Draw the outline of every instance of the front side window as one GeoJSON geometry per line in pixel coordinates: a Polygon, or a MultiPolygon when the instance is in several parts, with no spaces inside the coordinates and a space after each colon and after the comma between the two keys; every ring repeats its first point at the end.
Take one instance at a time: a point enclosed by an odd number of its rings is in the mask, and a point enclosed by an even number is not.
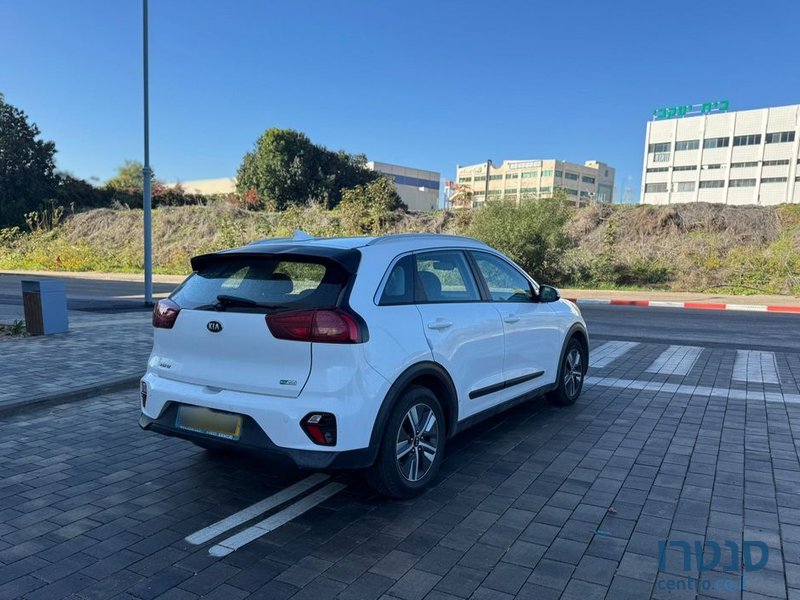
{"type": "Polygon", "coordinates": [[[486,283],[490,297],[493,302],[531,302],[533,298],[533,292],[530,282],[519,271],[503,260],[491,254],[480,252],[474,252],[473,256],[480,272],[486,283]]]}
{"type": "Polygon", "coordinates": [[[455,250],[443,250],[420,253],[415,255],[416,263],[416,292],[415,296],[417,303],[431,303],[472,302],[481,300],[478,288],[463,252],[455,250]]]}

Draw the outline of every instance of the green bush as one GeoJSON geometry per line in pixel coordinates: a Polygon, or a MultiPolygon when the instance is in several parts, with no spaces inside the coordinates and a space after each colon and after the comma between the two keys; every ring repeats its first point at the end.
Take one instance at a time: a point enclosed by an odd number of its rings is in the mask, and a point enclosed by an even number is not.
{"type": "Polygon", "coordinates": [[[561,268],[562,257],[571,243],[563,228],[571,216],[571,210],[562,198],[527,201],[518,206],[514,203],[502,201],[491,202],[481,209],[476,211],[468,228],[468,234],[505,253],[535,278],[544,282],[560,283],[563,278],[561,268]]]}

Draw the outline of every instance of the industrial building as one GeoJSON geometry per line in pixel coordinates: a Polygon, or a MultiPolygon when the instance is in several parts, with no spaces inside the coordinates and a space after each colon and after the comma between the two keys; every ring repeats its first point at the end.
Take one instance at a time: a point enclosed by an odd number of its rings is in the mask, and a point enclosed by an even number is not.
{"type": "Polygon", "coordinates": [[[582,165],[559,160],[544,160],[513,160],[494,165],[491,161],[467,166],[457,166],[457,179],[451,187],[454,193],[449,197],[449,203],[453,208],[476,207],[489,200],[502,199],[519,202],[529,199],[548,198],[560,190],[577,205],[585,205],[592,201],[612,203],[615,169],[604,163],[592,160],[582,165]]]}
{"type": "MultiPolygon", "coordinates": [[[[711,102],[703,105],[687,105],[678,110],[656,111],[655,120],[648,122],[646,130],[642,178],[641,203],[662,204],[697,202],[708,202],[738,205],[771,205],[800,202],[800,105],[796,105],[730,112],[714,112],[711,102]],[[703,114],[688,117],[694,106],[703,114]]],[[[727,101],[718,103],[727,110],[727,101]]]]}
{"type": "Polygon", "coordinates": [[[367,168],[379,172],[393,180],[396,189],[402,201],[407,207],[409,211],[415,212],[436,210],[439,206],[440,174],[436,172],[373,161],[367,162],[367,168]]]}

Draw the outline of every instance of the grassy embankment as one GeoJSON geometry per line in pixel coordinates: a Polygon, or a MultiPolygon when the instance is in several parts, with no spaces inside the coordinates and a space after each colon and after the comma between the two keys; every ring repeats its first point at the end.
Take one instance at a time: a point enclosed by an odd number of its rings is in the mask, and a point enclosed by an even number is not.
{"type": "MultiPolygon", "coordinates": [[[[477,236],[509,254],[536,277],[562,286],[740,293],[800,294],[800,206],[762,207],[733,207],[699,204],[659,207],[637,206],[595,206],[579,209],[556,208],[545,201],[521,209],[502,205],[457,213],[442,211],[430,214],[367,214],[317,208],[292,209],[282,213],[250,212],[219,201],[205,206],[165,207],[154,211],[154,264],[156,273],[184,274],[189,270],[188,258],[199,253],[243,244],[259,238],[288,236],[296,228],[317,236],[357,235],[398,232],[444,232],[477,236]]],[[[142,270],[142,211],[125,209],[98,209],[70,216],[51,229],[28,232],[0,229],[0,268],[81,271],[133,272],[142,270]]]]}

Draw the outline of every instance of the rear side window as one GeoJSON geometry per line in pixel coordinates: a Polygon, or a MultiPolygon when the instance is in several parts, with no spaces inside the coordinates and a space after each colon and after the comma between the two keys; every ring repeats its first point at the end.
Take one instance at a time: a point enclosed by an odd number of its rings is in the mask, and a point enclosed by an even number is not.
{"type": "Polygon", "coordinates": [[[347,272],[336,263],[315,257],[265,256],[223,256],[194,273],[170,296],[182,308],[200,310],[216,310],[221,307],[230,311],[262,311],[272,309],[299,309],[332,307],[337,305],[338,299],[348,279],[347,272]]]}
{"type": "Polygon", "coordinates": [[[379,303],[381,305],[400,305],[413,303],[414,299],[414,264],[413,257],[410,255],[402,258],[394,265],[386,281],[379,303]]]}
{"type": "Polygon", "coordinates": [[[416,254],[416,303],[472,302],[481,300],[474,277],[462,251],[443,250],[416,254]]]}

